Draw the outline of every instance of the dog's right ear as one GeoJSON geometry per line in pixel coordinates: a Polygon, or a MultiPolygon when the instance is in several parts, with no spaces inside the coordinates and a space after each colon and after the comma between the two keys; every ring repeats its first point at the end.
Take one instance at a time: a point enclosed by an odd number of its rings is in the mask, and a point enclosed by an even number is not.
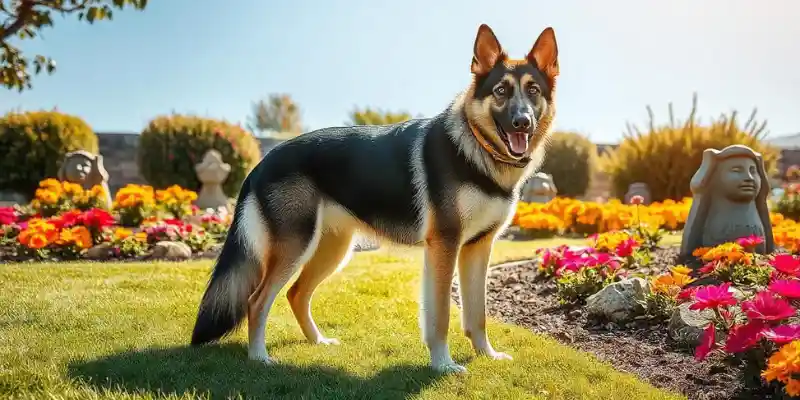
{"type": "Polygon", "coordinates": [[[480,24],[474,46],[474,53],[471,66],[471,72],[476,75],[481,76],[489,73],[494,66],[504,57],[504,52],[499,42],[490,27],[486,24],[480,24]]]}

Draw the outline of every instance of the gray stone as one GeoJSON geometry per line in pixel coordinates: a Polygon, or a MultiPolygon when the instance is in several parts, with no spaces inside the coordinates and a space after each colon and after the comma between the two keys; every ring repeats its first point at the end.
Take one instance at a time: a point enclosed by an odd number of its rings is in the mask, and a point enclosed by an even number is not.
{"type": "Polygon", "coordinates": [[[12,206],[17,205],[22,205],[28,203],[27,197],[20,193],[8,190],[0,191],[0,207],[12,206]]]}
{"type": "Polygon", "coordinates": [[[521,200],[525,202],[542,203],[546,203],[556,197],[557,193],[557,189],[553,180],[552,175],[541,172],[537,172],[523,185],[521,200]]]}
{"type": "Polygon", "coordinates": [[[683,303],[674,309],[673,313],[668,323],[668,336],[677,342],[684,345],[694,347],[698,345],[704,330],[714,316],[713,311],[708,309],[704,310],[689,310],[690,303],[683,303]]]}
{"type": "Polygon", "coordinates": [[[690,259],[693,251],[700,247],[711,247],[743,237],[753,235],[762,237],[764,242],[755,249],[761,254],[774,252],[774,242],[767,201],[770,192],[769,181],[766,175],[762,155],[743,145],[731,145],[721,150],[709,149],[704,150],[702,163],[693,177],[690,188],[693,194],[693,201],[685,226],[680,251],[681,259],[690,259]]]}
{"type": "Polygon", "coordinates": [[[176,260],[184,260],[190,258],[192,254],[191,248],[186,244],[181,242],[165,241],[158,241],[155,245],[151,253],[151,257],[154,258],[176,260]]]}
{"type": "Polygon", "coordinates": [[[641,278],[630,278],[617,282],[613,283],[587,298],[586,309],[590,314],[602,316],[614,322],[624,322],[631,319],[645,311],[646,305],[646,296],[650,291],[649,282],[641,278]]]}
{"type": "Polygon", "coordinates": [[[651,196],[648,185],[646,183],[638,182],[629,185],[628,192],[624,195],[624,200],[626,204],[630,204],[632,197],[637,196],[641,196],[645,205],[651,203],[651,196]]]}
{"type": "Polygon", "coordinates": [[[211,149],[206,152],[201,162],[195,165],[195,170],[198,179],[201,183],[201,188],[195,203],[196,206],[202,209],[210,208],[215,209],[228,206],[228,198],[222,189],[222,185],[230,174],[231,166],[223,161],[221,153],[215,149],[211,149]]]}
{"type": "Polygon", "coordinates": [[[112,254],[112,249],[110,243],[101,243],[88,249],[86,255],[87,258],[93,260],[105,260],[110,258],[112,254]]]}

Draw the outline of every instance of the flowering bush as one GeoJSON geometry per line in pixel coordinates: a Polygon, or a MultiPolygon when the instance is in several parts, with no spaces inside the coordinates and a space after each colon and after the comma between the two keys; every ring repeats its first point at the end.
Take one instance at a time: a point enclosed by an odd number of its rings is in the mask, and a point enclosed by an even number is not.
{"type": "Polygon", "coordinates": [[[121,226],[132,227],[138,226],[146,219],[152,216],[155,210],[155,195],[152,187],[132,184],[128,184],[117,192],[113,201],[113,209],[118,215],[121,226]]]}
{"type": "Polygon", "coordinates": [[[192,202],[197,199],[197,193],[190,190],[184,189],[177,185],[173,185],[164,190],[155,190],[155,199],[158,207],[169,214],[174,218],[183,218],[193,213],[193,209],[192,202]]]}
{"type": "Polygon", "coordinates": [[[145,226],[144,231],[147,236],[147,241],[152,244],[161,241],[176,241],[185,243],[191,248],[193,252],[198,252],[207,250],[213,242],[213,239],[207,235],[203,229],[176,219],[169,219],[148,224],[145,226]]]}
{"type": "MultiPolygon", "coordinates": [[[[800,220],[800,186],[796,183],[791,183],[783,187],[784,190],[777,202],[775,204],[775,210],[781,214],[793,220],[800,220]]],[[[797,166],[793,166],[795,170],[786,172],[788,176],[790,172],[794,178],[798,173],[798,169],[797,166]]]]}
{"type": "Polygon", "coordinates": [[[73,209],[86,210],[105,206],[105,191],[103,187],[98,184],[89,190],[85,190],[78,184],[49,178],[40,182],[39,187],[35,192],[35,195],[30,207],[44,217],[49,217],[57,214],[61,212],[68,211],[73,209]]]}
{"type": "Polygon", "coordinates": [[[690,277],[691,269],[683,265],[677,265],[670,268],[667,272],[657,275],[650,280],[651,291],[647,296],[647,314],[652,318],[660,320],[664,320],[670,318],[680,298],[685,298],[687,292],[684,291],[684,287],[696,279],[690,277]]]}
{"type": "Polygon", "coordinates": [[[136,257],[145,253],[148,248],[148,235],[144,232],[138,232],[134,233],[132,230],[120,227],[115,229],[110,237],[111,248],[114,254],[121,257],[136,257]]]}

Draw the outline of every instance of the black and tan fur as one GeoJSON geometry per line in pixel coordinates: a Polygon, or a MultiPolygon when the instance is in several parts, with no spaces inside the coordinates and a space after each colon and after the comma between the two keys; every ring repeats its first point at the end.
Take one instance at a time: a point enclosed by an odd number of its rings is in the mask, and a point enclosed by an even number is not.
{"type": "Polygon", "coordinates": [[[271,363],[265,344],[266,317],[279,292],[298,270],[300,275],[288,291],[288,301],[307,340],[324,345],[339,343],[322,335],[311,316],[310,301],[316,287],[349,259],[355,233],[373,235],[401,245],[419,245],[425,248],[420,322],[433,367],[442,372],[466,371],[452,360],[447,343],[450,285],[457,267],[463,305],[462,326],[477,353],[500,359],[512,358],[493,349],[485,330],[485,278],[493,243],[512,218],[521,184],[539,167],[555,112],[555,84],[558,73],[557,47],[553,29],[545,28],[524,60],[510,60],[489,27],[481,24],[475,42],[471,84],[444,111],[433,117],[384,126],[333,127],[313,131],[285,142],[271,150],[245,180],[240,191],[233,222],[201,303],[191,342],[196,345],[214,341],[231,332],[246,316],[249,330],[249,357],[271,363]],[[521,153],[512,152],[508,132],[517,132],[527,139],[527,148],[521,153]]]}

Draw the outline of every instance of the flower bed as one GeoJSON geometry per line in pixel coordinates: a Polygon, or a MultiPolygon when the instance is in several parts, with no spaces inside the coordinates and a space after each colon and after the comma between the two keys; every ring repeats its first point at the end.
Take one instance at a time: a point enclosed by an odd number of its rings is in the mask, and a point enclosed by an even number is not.
{"type": "Polygon", "coordinates": [[[227,209],[213,210],[200,210],[192,205],[197,196],[195,192],[175,186],[162,190],[156,190],[149,186],[129,185],[117,191],[111,209],[107,211],[102,187],[98,186],[86,191],[78,185],[53,179],[48,179],[41,182],[32,202],[28,205],[0,208],[0,261],[27,261],[93,259],[140,259],[150,256],[165,256],[169,258],[187,258],[205,254],[224,239],[231,219],[227,209]]]}
{"type": "MultiPolygon", "coordinates": [[[[558,247],[538,250],[534,261],[493,270],[490,275],[488,305],[489,313],[506,321],[523,325],[595,354],[621,369],[630,371],[657,386],[677,390],[694,399],[763,398],[792,398],[800,395],[800,273],[800,259],[795,246],[770,255],[758,255],[753,250],[763,239],[756,237],[747,237],[709,249],[699,249],[695,252],[698,262],[697,270],[676,264],[677,248],[658,248],[658,236],[638,227],[630,230],[607,232],[591,236],[585,248],[558,247]]],[[[798,239],[792,224],[781,222],[782,242],[794,245],[798,239]]]]}

